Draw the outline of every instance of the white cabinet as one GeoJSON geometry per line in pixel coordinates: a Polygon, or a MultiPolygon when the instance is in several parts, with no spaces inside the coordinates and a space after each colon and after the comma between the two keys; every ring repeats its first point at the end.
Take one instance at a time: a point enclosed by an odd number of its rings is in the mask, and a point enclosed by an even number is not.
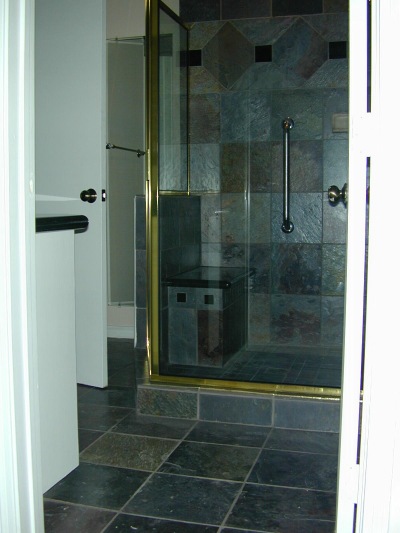
{"type": "Polygon", "coordinates": [[[76,366],[75,329],[74,230],[42,232],[36,234],[37,317],[37,335],[39,366],[40,433],[41,437],[42,483],[43,493],[79,465],[76,366]]]}

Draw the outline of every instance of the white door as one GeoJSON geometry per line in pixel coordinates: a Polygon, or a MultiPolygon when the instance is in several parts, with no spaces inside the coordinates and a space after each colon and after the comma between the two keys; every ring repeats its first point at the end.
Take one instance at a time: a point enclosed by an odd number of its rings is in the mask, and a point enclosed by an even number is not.
{"type": "Polygon", "coordinates": [[[102,201],[102,190],[105,186],[106,137],[105,132],[105,82],[105,11],[103,1],[95,0],[71,0],[67,2],[59,0],[36,0],[35,90],[36,94],[36,193],[38,214],[82,214],[90,220],[87,232],[75,236],[76,278],[76,326],[77,378],[79,383],[100,387],[107,386],[106,310],[106,203],[102,201]],[[80,199],[81,191],[93,188],[98,194],[94,203],[85,202],[80,199]]]}

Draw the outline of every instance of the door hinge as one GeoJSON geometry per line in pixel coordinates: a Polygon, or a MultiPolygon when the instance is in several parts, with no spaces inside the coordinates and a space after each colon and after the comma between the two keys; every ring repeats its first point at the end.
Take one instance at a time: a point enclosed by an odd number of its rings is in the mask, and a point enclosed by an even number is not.
{"type": "Polygon", "coordinates": [[[105,202],[107,198],[107,194],[105,189],[102,189],[102,192],[101,197],[103,202],[105,202]]]}

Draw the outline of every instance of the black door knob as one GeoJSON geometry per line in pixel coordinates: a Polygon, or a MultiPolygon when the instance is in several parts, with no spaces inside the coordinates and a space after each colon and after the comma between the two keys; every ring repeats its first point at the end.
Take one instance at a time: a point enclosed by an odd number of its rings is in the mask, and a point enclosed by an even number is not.
{"type": "Polygon", "coordinates": [[[95,190],[91,188],[87,190],[83,190],[80,195],[81,200],[85,202],[92,203],[94,203],[95,202],[97,198],[97,194],[95,190]]]}

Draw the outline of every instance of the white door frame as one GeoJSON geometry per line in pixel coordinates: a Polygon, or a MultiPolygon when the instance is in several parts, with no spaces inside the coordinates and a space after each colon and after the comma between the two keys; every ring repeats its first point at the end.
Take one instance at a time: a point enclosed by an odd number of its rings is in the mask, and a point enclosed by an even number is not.
{"type": "Polygon", "coordinates": [[[371,112],[366,114],[366,34],[367,2],[363,0],[350,0],[350,129],[348,249],[345,332],[340,455],[336,529],[338,533],[369,533],[384,532],[397,533],[400,529],[400,416],[398,408],[399,354],[398,340],[400,288],[398,282],[398,202],[397,189],[399,185],[398,142],[396,113],[400,83],[397,53],[400,22],[400,3],[396,0],[374,0],[371,5],[371,74],[371,112]],[[371,157],[366,321],[362,419],[359,461],[357,457],[359,418],[359,388],[363,339],[362,324],[363,287],[364,280],[363,267],[366,156],[371,157]]]}
{"type": "Polygon", "coordinates": [[[0,134],[0,353],[1,360],[0,381],[0,531],[6,533],[39,533],[43,531],[43,510],[41,484],[37,374],[35,306],[35,221],[34,164],[34,0],[3,0],[0,4],[0,115],[2,119],[0,134]]]}
{"type": "Polygon", "coordinates": [[[397,533],[400,529],[400,431],[399,390],[400,351],[399,346],[399,313],[400,290],[398,281],[399,261],[399,239],[398,235],[399,207],[398,189],[400,180],[399,157],[399,138],[396,115],[400,82],[397,51],[400,22],[400,2],[396,0],[373,0],[372,5],[372,127],[370,133],[371,155],[371,172],[369,221],[370,219],[365,352],[363,417],[361,437],[359,492],[356,531],[365,533],[386,532],[397,533]]]}
{"type": "MultiPolygon", "coordinates": [[[[346,305],[346,357],[342,417],[342,436],[338,507],[338,533],[349,533],[353,528],[349,519],[346,484],[355,488],[358,482],[350,483],[352,476],[357,480],[360,469],[357,522],[357,531],[365,533],[386,531],[392,533],[399,531],[400,517],[400,417],[394,406],[398,403],[398,306],[400,290],[397,280],[397,203],[398,171],[395,111],[400,85],[395,55],[400,24],[400,3],[396,0],[375,0],[373,4],[374,21],[373,30],[373,102],[374,128],[367,126],[368,119],[357,118],[361,131],[356,132],[356,123],[350,125],[350,134],[360,138],[366,130],[365,143],[371,141],[371,190],[365,382],[364,389],[364,416],[359,467],[346,461],[345,438],[348,429],[345,421],[357,422],[355,395],[350,389],[358,380],[356,373],[358,363],[351,363],[352,343],[358,343],[360,312],[358,308],[352,317],[351,294],[359,294],[359,281],[354,280],[360,260],[355,258],[361,246],[350,228],[351,243],[356,240],[355,249],[350,248],[347,284],[351,286],[346,305]],[[354,320],[355,330],[350,329],[354,320]]],[[[1,352],[0,453],[0,532],[40,533],[43,529],[42,497],[40,487],[40,449],[38,441],[38,403],[36,381],[34,258],[34,187],[33,48],[34,0],[3,0],[0,9],[0,79],[2,126],[0,133],[0,247],[0,348],[1,352]]],[[[362,212],[356,195],[357,185],[352,185],[350,191],[349,224],[355,223],[362,233],[363,220],[355,217],[362,212]]],[[[350,11],[352,35],[357,21],[355,17],[365,2],[361,0],[350,0],[350,11]]],[[[359,141],[360,153],[351,154],[350,171],[358,173],[351,161],[362,161],[366,151],[359,141]]],[[[355,432],[353,426],[350,431],[350,443],[355,432]]]]}

